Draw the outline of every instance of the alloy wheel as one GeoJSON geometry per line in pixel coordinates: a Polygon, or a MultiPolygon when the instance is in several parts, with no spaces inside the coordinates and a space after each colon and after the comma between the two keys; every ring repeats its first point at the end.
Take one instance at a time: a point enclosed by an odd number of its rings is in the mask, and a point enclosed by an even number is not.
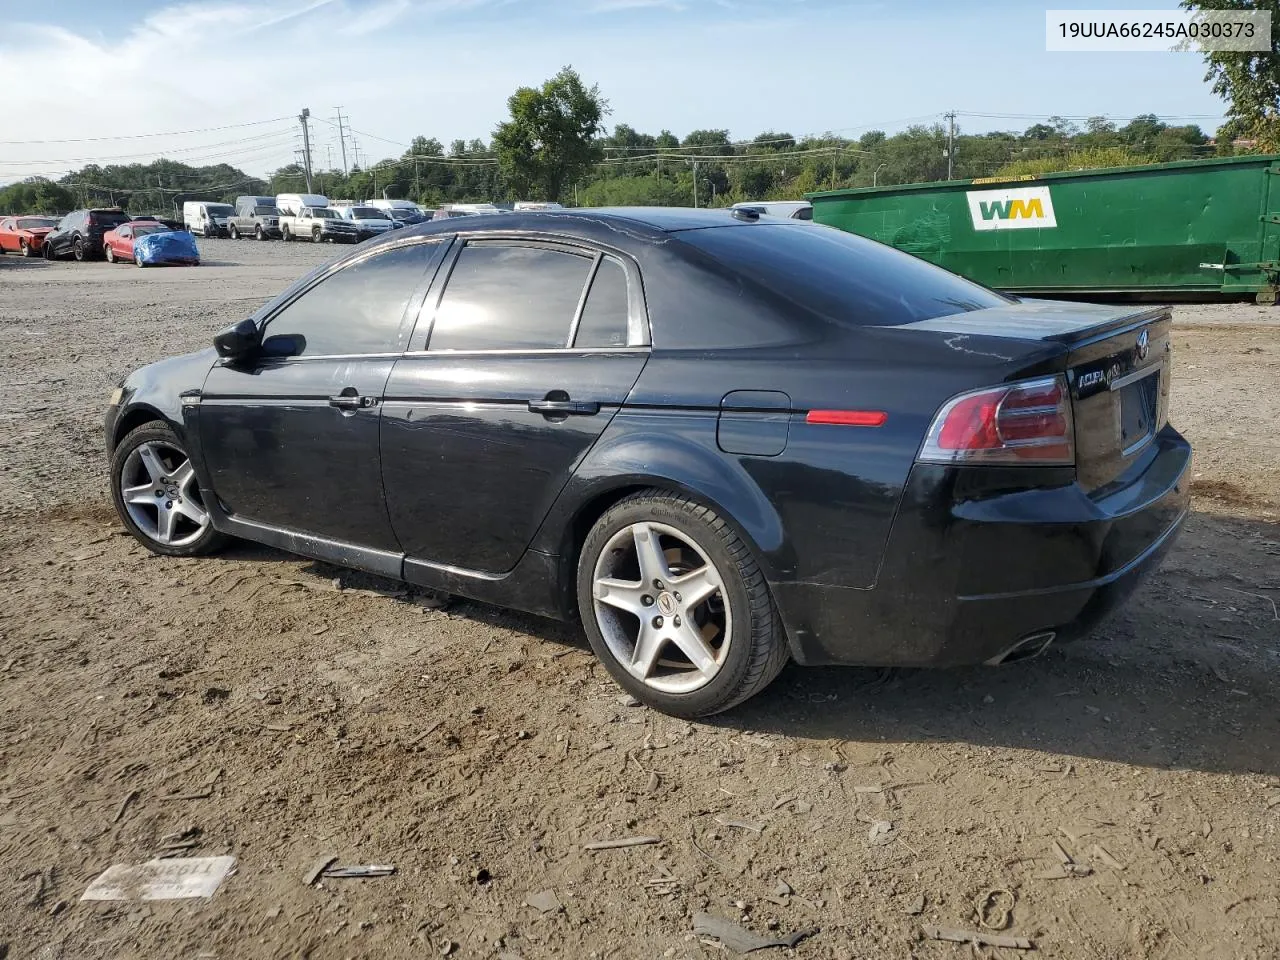
{"type": "Polygon", "coordinates": [[[184,546],[197,540],[210,525],[210,517],[202,501],[190,460],[182,450],[172,444],[161,441],[147,441],[135,448],[126,459],[117,481],[120,485],[121,498],[131,520],[145,536],[164,546],[184,546]]]}
{"type": "Polygon", "coordinates": [[[600,553],[592,575],[593,613],[609,651],[626,671],[650,688],[668,694],[690,693],[711,682],[726,662],[732,634],[732,619],[722,576],[693,538],[670,526],[654,522],[638,522],[619,530],[600,553]]]}

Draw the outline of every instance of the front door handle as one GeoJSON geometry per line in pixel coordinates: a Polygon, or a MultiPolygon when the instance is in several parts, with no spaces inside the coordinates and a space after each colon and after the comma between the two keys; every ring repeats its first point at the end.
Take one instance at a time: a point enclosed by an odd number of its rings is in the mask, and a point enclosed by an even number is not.
{"type": "Polygon", "coordinates": [[[566,399],[545,399],[528,401],[528,409],[532,412],[551,418],[561,418],[573,415],[589,416],[598,414],[600,407],[599,402],[587,401],[574,401],[566,399]]]}
{"type": "Polygon", "coordinates": [[[329,405],[345,412],[349,411],[353,412],[362,409],[370,408],[376,405],[377,401],[375,397],[359,395],[353,388],[345,388],[340,395],[330,397],[328,401],[329,405]]]}

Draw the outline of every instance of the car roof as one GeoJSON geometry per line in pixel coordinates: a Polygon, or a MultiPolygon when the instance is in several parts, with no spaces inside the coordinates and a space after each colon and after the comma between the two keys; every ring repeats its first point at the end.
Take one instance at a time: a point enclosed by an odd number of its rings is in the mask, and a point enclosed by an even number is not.
{"type": "MultiPolygon", "coordinates": [[[[728,208],[704,209],[673,207],[612,207],[608,208],[577,208],[543,211],[501,211],[488,215],[435,220],[414,226],[407,231],[396,231],[403,236],[502,231],[506,230],[535,233],[594,233],[602,227],[609,229],[623,228],[636,239],[655,239],[682,231],[719,227],[748,227],[753,221],[735,216],[728,208]]],[[[773,224],[789,224],[794,222],[772,218],[773,224]]]]}

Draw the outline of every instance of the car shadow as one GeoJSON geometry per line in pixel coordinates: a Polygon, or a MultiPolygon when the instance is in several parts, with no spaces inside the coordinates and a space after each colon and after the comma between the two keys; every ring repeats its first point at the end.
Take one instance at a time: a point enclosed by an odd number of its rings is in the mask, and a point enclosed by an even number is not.
{"type": "MultiPolygon", "coordinates": [[[[1097,759],[1142,766],[1280,776],[1280,622],[1270,604],[1280,600],[1280,523],[1196,512],[1190,517],[1175,549],[1127,605],[1092,638],[1052,649],[1038,659],[1001,667],[942,670],[789,666],[766,691],[730,711],[704,721],[717,726],[811,740],[948,743],[1019,749],[1069,758],[1097,759]]],[[[452,597],[448,612],[491,626],[519,630],[549,642],[580,648],[589,646],[580,627],[452,597]]],[[[302,570],[324,581],[339,578],[345,588],[384,590],[397,602],[412,603],[427,590],[314,561],[302,570]]],[[[223,554],[228,559],[281,561],[292,556],[267,547],[241,543],[223,554]]]]}
{"type": "Polygon", "coordinates": [[[929,670],[788,667],[768,690],[712,723],[809,739],[878,742],[937,742],[1008,748],[1153,767],[1280,775],[1280,622],[1270,601],[1280,602],[1280,523],[1194,513],[1167,562],[1094,637],[1051,650],[1038,659],[996,668],[929,670]]]}

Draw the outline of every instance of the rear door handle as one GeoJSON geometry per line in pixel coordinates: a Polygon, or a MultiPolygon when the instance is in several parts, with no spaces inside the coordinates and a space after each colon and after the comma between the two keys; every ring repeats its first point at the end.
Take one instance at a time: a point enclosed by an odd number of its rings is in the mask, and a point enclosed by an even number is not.
{"type": "Polygon", "coordinates": [[[532,412],[541,414],[547,417],[564,417],[572,415],[595,415],[599,413],[600,407],[599,402],[543,399],[545,400],[532,400],[528,402],[528,409],[532,412]]]}

